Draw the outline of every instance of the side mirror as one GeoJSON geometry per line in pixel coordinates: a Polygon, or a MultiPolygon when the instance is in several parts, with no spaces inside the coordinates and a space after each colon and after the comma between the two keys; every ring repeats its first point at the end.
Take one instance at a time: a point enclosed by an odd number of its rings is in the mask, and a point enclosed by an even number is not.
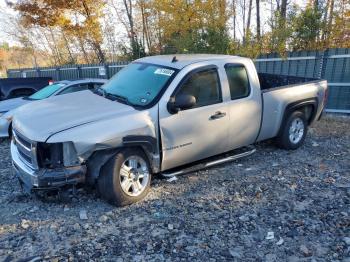
{"type": "Polygon", "coordinates": [[[181,110],[183,110],[191,108],[196,105],[196,98],[194,97],[195,96],[182,94],[175,97],[172,97],[168,103],[167,108],[168,106],[168,111],[173,114],[175,114],[179,112],[181,110]]]}

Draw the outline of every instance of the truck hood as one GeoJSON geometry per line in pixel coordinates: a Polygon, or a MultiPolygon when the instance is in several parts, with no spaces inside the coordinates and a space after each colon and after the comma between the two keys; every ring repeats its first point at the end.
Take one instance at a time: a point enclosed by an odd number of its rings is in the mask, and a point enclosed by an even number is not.
{"type": "Polygon", "coordinates": [[[27,100],[21,97],[20,98],[16,98],[5,100],[0,102],[0,112],[7,112],[23,105],[27,104],[27,103],[32,101],[28,100],[27,100]]]}
{"type": "Polygon", "coordinates": [[[114,117],[123,116],[139,112],[132,107],[115,101],[113,101],[95,94],[90,91],[83,91],[80,92],[57,96],[28,104],[17,109],[13,121],[14,128],[20,133],[33,141],[44,142],[53,135],[66,130],[114,117]]]}

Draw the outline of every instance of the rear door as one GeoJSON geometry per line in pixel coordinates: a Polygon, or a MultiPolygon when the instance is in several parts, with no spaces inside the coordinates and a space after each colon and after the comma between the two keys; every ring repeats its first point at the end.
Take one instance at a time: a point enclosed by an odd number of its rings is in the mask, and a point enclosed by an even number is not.
{"type": "Polygon", "coordinates": [[[217,68],[213,66],[198,68],[187,74],[176,88],[171,96],[175,97],[179,94],[189,94],[195,97],[197,102],[195,107],[185,110],[180,111],[175,114],[171,114],[166,110],[160,110],[160,116],[159,116],[163,158],[162,163],[162,170],[164,170],[179,166],[199,160],[227,151],[228,147],[227,141],[229,130],[228,108],[227,104],[223,103],[221,84],[217,68]]]}
{"type": "Polygon", "coordinates": [[[259,84],[254,76],[255,75],[249,75],[249,70],[255,73],[255,68],[249,64],[247,66],[243,64],[225,64],[225,70],[230,92],[230,99],[227,103],[230,116],[229,133],[229,144],[231,149],[235,149],[240,147],[249,145],[255,142],[259,132],[261,121],[261,107],[262,109],[261,100],[261,93],[259,88],[259,84]]]}

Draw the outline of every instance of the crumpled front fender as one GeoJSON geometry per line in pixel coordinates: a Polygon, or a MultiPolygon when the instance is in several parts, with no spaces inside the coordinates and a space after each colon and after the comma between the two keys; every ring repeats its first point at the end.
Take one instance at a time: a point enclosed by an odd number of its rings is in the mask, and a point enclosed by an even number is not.
{"type": "MultiPolygon", "coordinates": [[[[152,138],[157,142],[157,107],[142,111],[135,111],[135,114],[98,121],[59,132],[49,138],[47,142],[48,143],[73,142],[77,155],[81,162],[87,161],[94,152],[119,148],[130,145],[130,144],[125,143],[125,138],[133,136],[135,137],[140,136],[152,138]]],[[[152,154],[159,155],[159,150],[158,147],[153,150],[152,154]]]]}

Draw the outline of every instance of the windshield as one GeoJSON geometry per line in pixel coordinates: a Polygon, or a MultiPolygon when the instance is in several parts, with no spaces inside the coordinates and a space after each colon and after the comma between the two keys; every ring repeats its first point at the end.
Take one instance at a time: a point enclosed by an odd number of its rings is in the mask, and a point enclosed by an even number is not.
{"type": "Polygon", "coordinates": [[[61,83],[57,83],[55,84],[54,84],[47,86],[35,93],[30,96],[29,95],[29,99],[34,100],[39,100],[47,98],[50,96],[62,87],[66,85],[61,83]]]}
{"type": "Polygon", "coordinates": [[[145,106],[151,103],[161,91],[175,72],[175,69],[171,69],[156,65],[143,63],[132,63],[119,72],[107,83],[102,87],[105,93],[126,100],[130,104],[138,106],[145,106]]]}

